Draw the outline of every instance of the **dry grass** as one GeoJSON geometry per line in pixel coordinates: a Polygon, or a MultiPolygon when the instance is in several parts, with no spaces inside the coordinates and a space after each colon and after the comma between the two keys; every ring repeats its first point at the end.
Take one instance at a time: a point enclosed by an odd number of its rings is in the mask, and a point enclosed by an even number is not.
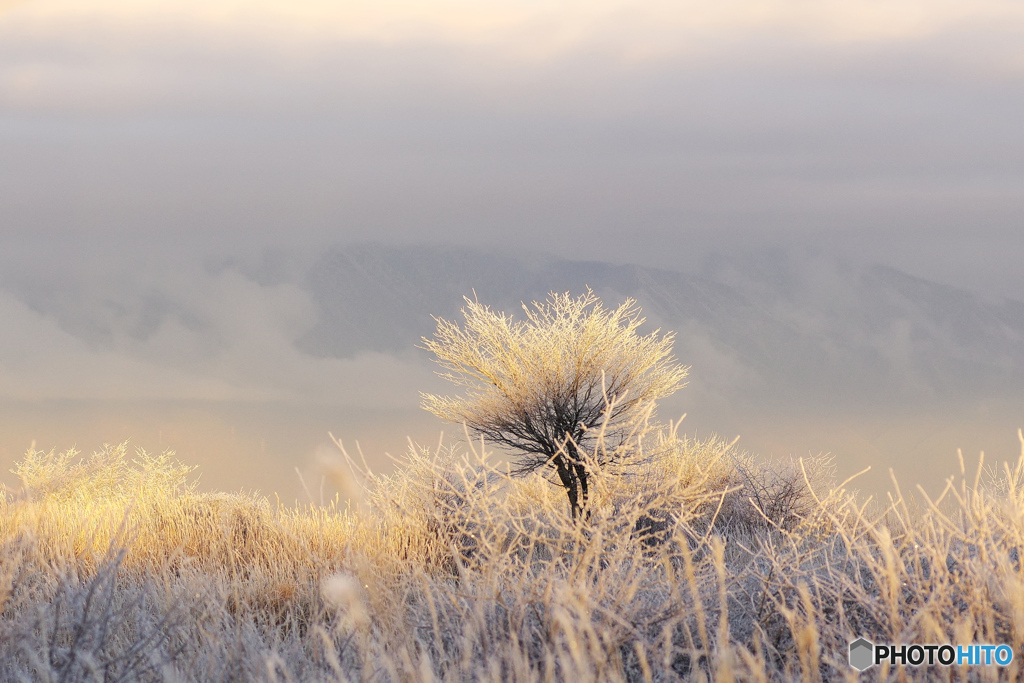
{"type": "MultiPolygon", "coordinates": [[[[1024,463],[995,475],[961,476],[934,502],[923,496],[917,509],[898,495],[885,506],[872,506],[829,480],[828,461],[765,465],[718,440],[696,442],[645,426],[615,459],[596,457],[589,519],[573,522],[561,491],[538,475],[516,480],[489,464],[479,444],[459,449],[412,450],[404,467],[388,478],[361,472],[365,493],[362,505],[283,509],[253,496],[200,494],[188,484],[190,470],[166,455],[130,454],[123,444],[86,458],[31,451],[18,468],[26,489],[0,502],[0,680],[53,681],[470,681],[858,680],[846,663],[846,644],[860,634],[878,642],[1009,643],[1020,658],[1024,641],[1024,463]],[[617,462],[615,471],[601,471],[597,462],[617,462]]],[[[1018,679],[1018,661],[1010,667],[872,669],[873,680],[1018,679]]]]}

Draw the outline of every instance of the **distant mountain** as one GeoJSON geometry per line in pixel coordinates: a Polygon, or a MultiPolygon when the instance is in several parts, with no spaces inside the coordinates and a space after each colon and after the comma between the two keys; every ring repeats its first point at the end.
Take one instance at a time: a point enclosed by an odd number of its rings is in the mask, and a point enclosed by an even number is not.
{"type": "Polygon", "coordinates": [[[259,297],[277,297],[271,314],[286,318],[292,301],[301,309],[283,337],[294,353],[319,357],[351,358],[362,352],[406,352],[436,328],[432,317],[457,318],[465,296],[473,296],[499,310],[516,313],[522,301],[543,300],[550,291],[579,293],[588,285],[612,306],[628,296],[638,300],[653,327],[677,331],[676,352],[682,361],[693,365],[694,389],[716,392],[724,401],[769,400],[790,404],[887,406],[925,398],[1024,397],[1024,303],[1011,300],[988,301],[971,292],[913,277],[889,267],[858,268],[828,257],[799,258],[785,251],[715,257],[698,273],[542,257],[531,257],[437,246],[394,247],[366,244],[336,248],[308,259],[278,253],[251,264],[229,260],[195,265],[195,273],[83,273],[28,280],[6,279],[1,283],[10,295],[94,348],[184,366],[218,354],[228,357],[244,330],[227,329],[246,319],[233,302],[266,316],[259,297]],[[205,301],[214,286],[219,287],[219,308],[205,301]]]}
{"type": "Polygon", "coordinates": [[[515,312],[522,302],[543,299],[549,291],[581,292],[588,285],[612,304],[627,296],[638,299],[653,324],[678,332],[677,353],[687,363],[720,367],[724,361],[750,384],[746,390],[764,390],[786,401],[898,401],[955,392],[973,395],[1024,391],[1024,303],[1008,300],[990,303],[967,291],[919,279],[885,266],[857,269],[833,259],[799,261],[780,252],[714,259],[697,275],[638,266],[550,259],[521,260],[512,256],[440,247],[391,248],[366,245],[333,250],[308,269],[303,284],[321,312],[317,323],[297,344],[311,354],[345,357],[366,349],[396,351],[410,347],[435,329],[431,315],[456,319],[463,297],[473,293],[496,309],[515,312]]]}

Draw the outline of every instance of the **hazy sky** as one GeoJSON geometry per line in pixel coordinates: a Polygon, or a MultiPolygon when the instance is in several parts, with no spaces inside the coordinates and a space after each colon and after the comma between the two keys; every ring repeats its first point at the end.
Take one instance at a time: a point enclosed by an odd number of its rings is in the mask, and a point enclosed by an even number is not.
{"type": "Polygon", "coordinates": [[[656,2],[490,0],[379,2],[172,0],[29,0],[0,3],[0,219],[8,252],[70,244],[74,258],[118,250],[139,257],[177,248],[246,249],[269,242],[316,243],[370,238],[397,242],[442,241],[544,250],[596,258],[691,267],[708,250],[765,244],[815,245],[1024,298],[1023,252],[1024,166],[1024,7],[1019,2],[915,0],[656,2]]]}
{"type": "MultiPolygon", "coordinates": [[[[44,407],[20,413],[30,401],[257,401],[413,411],[416,386],[432,381],[429,371],[408,358],[373,353],[355,359],[315,358],[298,352],[293,342],[315,322],[309,299],[287,281],[263,283],[210,267],[210,259],[258,259],[267,245],[313,254],[329,245],[371,240],[394,244],[447,243],[698,271],[713,252],[770,249],[889,264],[916,275],[973,289],[988,297],[1024,297],[1024,4],[1014,0],[743,0],[650,2],[526,0],[311,1],[307,0],[0,0],[0,400],[15,401],[0,450],[45,428],[44,407]],[[186,315],[170,316],[142,343],[128,336],[96,340],[104,319],[138,283],[159,285],[166,310],[188,309],[217,333],[201,335],[186,315]],[[111,297],[79,302],[74,295],[85,288],[111,297]]],[[[78,411],[85,441],[99,437],[93,413],[78,411]]]]}

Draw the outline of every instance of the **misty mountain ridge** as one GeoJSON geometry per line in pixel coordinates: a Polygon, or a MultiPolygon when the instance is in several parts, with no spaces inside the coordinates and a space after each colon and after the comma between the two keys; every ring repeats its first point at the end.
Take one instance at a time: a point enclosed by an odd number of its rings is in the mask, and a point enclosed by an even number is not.
{"type": "Polygon", "coordinates": [[[884,405],[927,398],[969,399],[1018,395],[1024,384],[1024,303],[1012,300],[987,301],[975,293],[918,278],[886,266],[856,267],[832,257],[799,258],[784,251],[715,256],[698,273],[546,257],[530,257],[443,246],[392,247],[362,244],[334,248],[308,259],[278,250],[253,263],[227,259],[199,264],[190,275],[149,273],[70,274],[49,280],[8,278],[2,283],[9,295],[99,352],[114,352],[184,368],[200,363],[216,372],[215,358],[232,356],[236,344],[281,348],[260,351],[264,366],[280,351],[321,359],[353,359],[366,352],[427,356],[413,349],[436,328],[432,316],[458,320],[464,296],[475,296],[493,308],[515,314],[524,302],[543,300],[550,291],[580,293],[589,285],[610,307],[631,296],[640,303],[649,321],[646,328],[676,331],[676,356],[692,367],[693,388],[730,400],[770,400],[811,405],[884,405]],[[220,309],[207,302],[210,283],[219,283],[220,309]],[[256,322],[265,315],[270,336],[256,322]]]}
{"type": "Polygon", "coordinates": [[[884,265],[858,270],[834,260],[799,262],[778,253],[714,258],[698,275],[640,266],[547,259],[524,263],[513,258],[466,250],[425,247],[395,249],[365,245],[331,251],[309,270],[306,285],[322,313],[317,325],[298,341],[301,348],[312,354],[345,356],[367,349],[399,350],[411,346],[435,328],[431,316],[458,318],[463,296],[472,292],[495,309],[515,313],[523,301],[543,300],[550,291],[579,293],[589,285],[611,306],[628,296],[639,301],[652,325],[677,332],[677,355],[700,373],[702,361],[731,363],[733,372],[765,389],[810,392],[814,401],[841,392],[908,399],[920,393],[966,392],[972,395],[1016,390],[1024,377],[1024,303],[1008,300],[993,304],[970,292],[914,277],[884,265]]]}

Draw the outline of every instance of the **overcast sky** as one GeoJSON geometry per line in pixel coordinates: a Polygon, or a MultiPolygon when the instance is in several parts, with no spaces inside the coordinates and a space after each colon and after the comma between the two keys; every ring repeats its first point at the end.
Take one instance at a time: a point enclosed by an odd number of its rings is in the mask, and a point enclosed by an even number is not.
{"type": "MultiPolygon", "coordinates": [[[[919,276],[972,289],[987,297],[1024,296],[1024,5],[1016,0],[748,0],[633,2],[609,0],[0,0],[0,399],[287,401],[298,395],[336,406],[355,396],[369,408],[414,410],[413,381],[431,382],[430,373],[408,358],[377,354],[354,360],[310,358],[292,346],[315,316],[307,299],[287,282],[263,283],[208,268],[211,258],[257,260],[268,245],[312,254],[329,246],[370,240],[393,244],[442,243],[700,271],[714,252],[825,253],[856,262],[888,264],[919,276]],[[217,340],[227,351],[188,361],[209,340],[174,318],[139,346],[98,345],[25,292],[31,280],[72,295],[86,285],[99,292],[152,282],[216,322],[217,340]]],[[[26,435],[30,418],[12,419],[0,450],[26,435]]]]}
{"type": "Polygon", "coordinates": [[[76,260],[114,249],[142,259],[178,248],[255,249],[268,242],[312,245],[369,238],[395,242],[437,241],[544,250],[572,256],[693,268],[708,250],[783,244],[812,245],[906,268],[912,272],[1024,298],[1022,210],[1024,206],[1024,5],[1014,1],[962,0],[658,2],[487,0],[345,2],[300,0],[9,0],[0,4],[0,221],[7,254],[56,254],[62,241],[76,260]]]}

